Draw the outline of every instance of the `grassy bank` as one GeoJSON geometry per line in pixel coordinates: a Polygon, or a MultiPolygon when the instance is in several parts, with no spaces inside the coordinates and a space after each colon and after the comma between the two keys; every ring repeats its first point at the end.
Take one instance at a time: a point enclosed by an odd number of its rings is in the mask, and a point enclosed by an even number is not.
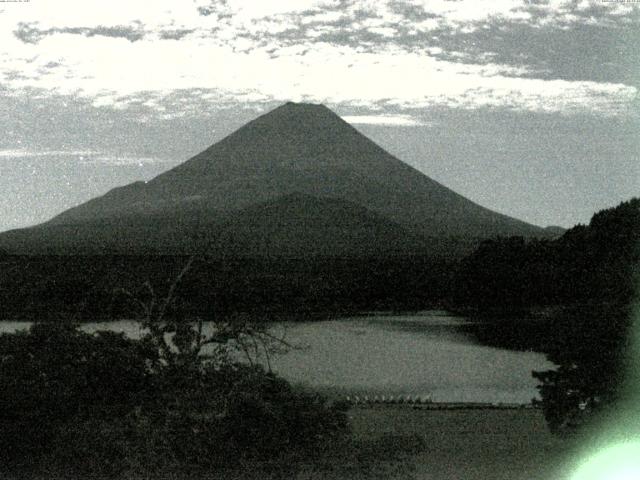
{"type": "MultiPolygon", "coordinates": [[[[262,479],[331,480],[399,479],[435,480],[559,480],[556,473],[571,450],[571,442],[552,435],[548,430],[541,412],[537,410],[462,410],[450,411],[416,410],[407,407],[397,406],[380,408],[354,408],[348,413],[353,432],[352,439],[341,445],[334,445],[325,451],[318,451],[315,455],[296,458],[295,454],[284,463],[239,464],[237,470],[214,471],[193,475],[185,471],[157,472],[148,477],[137,475],[134,480],[161,480],[208,479],[253,480],[262,479]]],[[[64,472],[52,472],[35,480],[71,478],[64,472]]]]}
{"type": "Polygon", "coordinates": [[[537,410],[415,410],[404,407],[378,409],[355,409],[349,412],[356,442],[363,441],[375,442],[387,438],[396,438],[396,448],[402,450],[406,447],[409,453],[405,458],[403,471],[394,478],[485,480],[553,479],[553,472],[562,462],[563,456],[569,449],[569,443],[553,435],[549,432],[541,412],[537,410]]]}

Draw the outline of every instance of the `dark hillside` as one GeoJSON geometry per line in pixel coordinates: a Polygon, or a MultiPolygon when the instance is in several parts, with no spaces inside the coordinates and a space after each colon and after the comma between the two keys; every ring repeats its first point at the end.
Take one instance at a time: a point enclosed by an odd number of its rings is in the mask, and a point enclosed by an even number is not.
{"type": "MultiPolygon", "coordinates": [[[[225,258],[199,257],[182,282],[178,293],[183,309],[191,315],[206,318],[244,313],[260,319],[274,320],[282,316],[295,319],[323,317],[366,310],[421,309],[441,304],[448,295],[453,268],[450,262],[426,257],[396,257],[345,258],[333,257],[280,258],[225,258]]],[[[124,289],[143,299],[149,296],[143,284],[149,280],[158,295],[165,295],[169,286],[189,258],[184,256],[78,255],[74,256],[15,256],[11,263],[11,275],[0,278],[0,301],[3,319],[40,320],[54,320],[74,318],[84,321],[139,317],[136,306],[121,295],[114,295],[115,290],[124,289]]]]}

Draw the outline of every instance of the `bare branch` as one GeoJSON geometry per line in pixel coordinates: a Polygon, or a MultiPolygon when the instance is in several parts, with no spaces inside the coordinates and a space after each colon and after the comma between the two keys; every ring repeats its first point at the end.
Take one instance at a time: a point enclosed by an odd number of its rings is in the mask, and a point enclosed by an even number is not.
{"type": "Polygon", "coordinates": [[[169,290],[164,302],[158,315],[157,322],[161,322],[163,319],[167,309],[170,304],[174,299],[175,291],[184,276],[190,269],[195,259],[195,255],[192,255],[186,264],[172,283],[169,290]]]}

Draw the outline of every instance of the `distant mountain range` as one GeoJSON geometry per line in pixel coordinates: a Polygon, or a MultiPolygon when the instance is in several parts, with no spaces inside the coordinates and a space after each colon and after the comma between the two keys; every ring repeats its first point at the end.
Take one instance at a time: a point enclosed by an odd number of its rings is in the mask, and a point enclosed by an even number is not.
{"type": "Polygon", "coordinates": [[[112,190],[106,194],[66,211],[40,226],[0,233],[0,246],[12,253],[187,253],[202,251],[239,256],[299,256],[312,255],[345,256],[422,253],[448,242],[466,242],[498,236],[550,237],[559,234],[555,229],[544,229],[484,208],[456,193],[397,159],[360,133],[325,106],[287,103],[257,118],[189,160],[147,182],[137,182],[112,190]]]}

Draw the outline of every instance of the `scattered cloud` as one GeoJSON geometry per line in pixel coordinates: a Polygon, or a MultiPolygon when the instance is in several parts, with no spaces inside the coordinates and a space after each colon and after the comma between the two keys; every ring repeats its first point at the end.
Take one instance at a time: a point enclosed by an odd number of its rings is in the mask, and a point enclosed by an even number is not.
{"type": "Polygon", "coordinates": [[[14,31],[14,35],[23,42],[31,44],[38,44],[44,37],[54,35],[60,34],[81,35],[86,37],[101,36],[113,38],[123,38],[131,42],[135,42],[140,40],[145,37],[145,32],[140,28],[140,24],[133,26],[122,26],[124,25],[108,26],[100,25],[92,28],[70,27],[42,29],[33,24],[18,23],[18,28],[14,31]]]}
{"type": "Polygon", "coordinates": [[[284,0],[269,2],[226,0],[183,2],[160,0],[152,4],[139,0],[117,0],[112,8],[77,0],[59,0],[54,7],[36,0],[20,11],[4,11],[0,24],[0,82],[12,93],[33,89],[52,95],[71,95],[90,99],[94,106],[125,111],[133,106],[140,95],[152,97],[148,114],[167,119],[186,114],[169,109],[176,92],[198,92],[180,106],[197,112],[199,101],[207,105],[229,101],[258,103],[294,100],[373,106],[378,105],[465,108],[504,107],[534,111],[589,112],[601,115],[629,114],[637,101],[637,71],[631,66],[638,57],[632,32],[640,27],[639,8],[628,3],[584,1],[440,0],[284,0]],[[597,39],[591,46],[583,38],[597,39]]]}
{"type": "Polygon", "coordinates": [[[165,40],[179,40],[195,31],[194,29],[176,29],[172,30],[164,30],[160,31],[159,36],[160,34],[160,39],[165,40]]]}
{"type": "Polygon", "coordinates": [[[341,117],[347,122],[353,124],[381,125],[386,126],[398,126],[402,127],[407,126],[427,126],[432,124],[419,120],[407,115],[352,115],[341,117]]]}
{"type": "Polygon", "coordinates": [[[89,150],[66,151],[58,150],[41,150],[19,149],[2,149],[0,152],[0,158],[15,158],[38,157],[59,157],[63,156],[67,157],[76,156],[81,157],[95,155],[99,153],[89,150]]]}
{"type": "Polygon", "coordinates": [[[93,157],[82,159],[81,162],[87,164],[94,164],[98,163],[111,166],[126,166],[139,165],[137,166],[151,165],[167,163],[166,160],[153,157],[142,157],[126,155],[105,155],[103,154],[93,157]]]}
{"type": "Polygon", "coordinates": [[[122,155],[106,154],[105,153],[91,150],[48,150],[26,149],[2,149],[0,152],[0,159],[30,159],[59,158],[68,161],[73,159],[77,165],[100,164],[112,166],[150,165],[167,163],[167,160],[155,157],[143,156],[122,155]]]}

